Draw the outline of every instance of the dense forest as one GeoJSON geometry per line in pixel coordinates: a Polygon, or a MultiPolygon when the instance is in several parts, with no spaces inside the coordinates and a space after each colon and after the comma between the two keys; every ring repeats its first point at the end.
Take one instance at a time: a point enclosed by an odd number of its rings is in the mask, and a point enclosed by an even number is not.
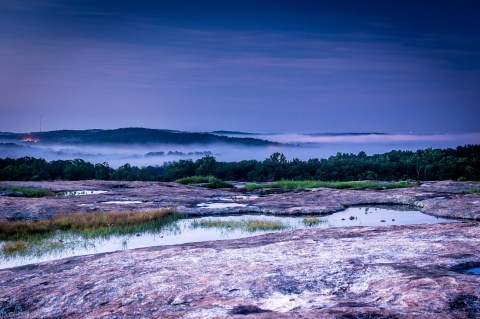
{"type": "Polygon", "coordinates": [[[211,175],[224,180],[265,182],[284,179],[303,180],[342,181],[365,180],[405,180],[409,179],[422,180],[480,180],[480,145],[468,145],[450,149],[428,149],[416,151],[396,151],[368,156],[364,151],[357,154],[339,153],[326,159],[312,159],[305,161],[297,159],[287,160],[283,154],[275,153],[263,161],[247,160],[236,162],[219,162],[213,156],[207,155],[197,160],[181,160],[157,166],[137,167],[126,164],[116,169],[109,167],[108,163],[93,164],[80,159],[47,161],[30,157],[0,159],[0,180],[82,180],[89,179],[112,180],[169,181],[195,175],[211,175]]]}

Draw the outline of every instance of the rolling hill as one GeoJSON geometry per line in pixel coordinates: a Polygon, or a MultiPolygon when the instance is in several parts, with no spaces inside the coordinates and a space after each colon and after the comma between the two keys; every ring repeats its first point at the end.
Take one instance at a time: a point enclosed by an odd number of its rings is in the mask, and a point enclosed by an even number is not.
{"type": "Polygon", "coordinates": [[[187,132],[170,130],[139,128],[120,128],[109,130],[94,129],[86,130],[61,130],[41,132],[23,133],[12,133],[4,132],[0,133],[0,141],[7,142],[32,142],[44,144],[150,144],[175,144],[180,145],[203,144],[213,144],[218,143],[251,146],[261,146],[279,145],[281,144],[261,139],[246,137],[247,138],[220,136],[210,133],[205,133],[187,132]]]}

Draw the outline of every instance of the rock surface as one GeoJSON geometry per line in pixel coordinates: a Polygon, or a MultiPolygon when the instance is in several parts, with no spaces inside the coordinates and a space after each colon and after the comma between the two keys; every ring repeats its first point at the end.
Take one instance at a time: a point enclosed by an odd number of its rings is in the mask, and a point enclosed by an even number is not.
{"type": "MultiPolygon", "coordinates": [[[[241,239],[156,247],[69,258],[32,265],[0,270],[0,318],[330,318],[341,319],[480,318],[480,276],[466,273],[467,269],[480,267],[480,222],[471,222],[422,225],[295,230],[241,239]]],[[[78,182],[63,182],[13,183],[50,188],[56,191],[93,190],[108,192],[102,194],[64,197],[26,198],[0,196],[0,219],[42,219],[56,214],[83,211],[141,209],[175,206],[181,212],[189,214],[217,214],[250,211],[276,214],[331,213],[350,205],[381,204],[408,204],[417,206],[426,213],[439,216],[480,219],[480,194],[465,194],[466,190],[480,187],[480,183],[434,182],[407,189],[354,191],[350,190],[319,189],[271,194],[223,190],[211,190],[168,183],[82,181],[78,182]],[[235,204],[225,208],[208,208],[205,203],[235,204]],[[133,201],[127,205],[121,201],[133,201]]]]}
{"type": "Polygon", "coordinates": [[[439,216],[480,220],[480,194],[464,194],[468,189],[480,189],[480,182],[429,182],[417,187],[385,190],[344,190],[321,188],[299,191],[268,194],[268,190],[246,193],[239,189],[229,190],[212,190],[199,187],[187,186],[172,183],[134,182],[80,181],[78,182],[4,182],[0,185],[11,185],[34,186],[52,189],[56,192],[88,190],[107,191],[102,194],[78,196],[63,196],[35,198],[0,196],[0,220],[25,219],[42,219],[57,214],[83,211],[134,210],[143,210],[175,206],[179,212],[194,215],[251,212],[278,214],[318,213],[325,214],[342,210],[351,205],[380,204],[405,204],[417,206],[423,213],[439,216]],[[222,208],[201,207],[203,203],[224,203],[222,208]]]}
{"type": "Polygon", "coordinates": [[[474,222],[429,225],[297,230],[242,239],[148,248],[72,258],[0,271],[0,316],[13,318],[289,318],[480,318],[480,276],[462,273],[463,266],[480,265],[480,225],[474,222]]]}

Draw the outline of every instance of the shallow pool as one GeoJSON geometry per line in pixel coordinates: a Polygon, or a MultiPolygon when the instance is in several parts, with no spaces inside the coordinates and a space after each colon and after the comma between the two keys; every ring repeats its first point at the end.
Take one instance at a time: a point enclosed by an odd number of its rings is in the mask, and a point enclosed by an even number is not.
{"type": "MultiPolygon", "coordinates": [[[[42,241],[24,255],[13,255],[7,256],[0,252],[0,268],[5,268],[74,256],[153,246],[170,245],[193,242],[228,239],[234,239],[279,231],[307,228],[322,228],[364,226],[383,226],[417,224],[428,224],[453,221],[427,215],[418,211],[395,207],[395,209],[382,207],[351,207],[344,211],[324,216],[289,216],[251,215],[210,216],[180,219],[154,232],[136,233],[125,235],[112,235],[106,238],[85,238],[77,234],[66,232],[61,232],[42,241]],[[253,222],[272,222],[281,225],[280,229],[269,229],[253,230],[235,226],[253,222]],[[218,222],[234,226],[234,227],[215,227],[218,222]]],[[[5,243],[0,243],[1,248],[5,243]]]]}
{"type": "Polygon", "coordinates": [[[465,271],[465,272],[469,274],[471,274],[480,275],[480,268],[472,268],[465,271]]]}
{"type": "Polygon", "coordinates": [[[142,202],[143,201],[131,200],[118,200],[116,201],[110,201],[100,202],[103,204],[109,204],[122,205],[137,204],[141,204],[142,202]]]}
{"type": "Polygon", "coordinates": [[[108,193],[108,191],[94,190],[81,190],[77,191],[68,191],[62,192],[57,196],[76,196],[95,195],[108,193]]]}

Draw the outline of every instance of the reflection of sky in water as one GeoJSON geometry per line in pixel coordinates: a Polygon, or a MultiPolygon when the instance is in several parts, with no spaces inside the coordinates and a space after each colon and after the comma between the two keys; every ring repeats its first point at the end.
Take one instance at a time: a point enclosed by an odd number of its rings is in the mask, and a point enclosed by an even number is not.
{"type": "Polygon", "coordinates": [[[69,191],[63,192],[58,196],[79,196],[90,195],[94,195],[108,193],[108,191],[92,190],[82,190],[78,191],[69,191]]]}
{"type": "Polygon", "coordinates": [[[226,208],[244,207],[248,206],[246,204],[236,203],[212,203],[208,202],[206,203],[201,203],[197,204],[198,207],[215,209],[226,208]]]}
{"type": "Polygon", "coordinates": [[[140,204],[143,202],[141,201],[124,200],[120,201],[110,201],[100,202],[103,204],[140,204]]]}
{"type": "Polygon", "coordinates": [[[466,273],[480,275],[480,268],[473,268],[469,269],[465,271],[466,273]]]}
{"type": "MultiPolygon", "coordinates": [[[[156,233],[146,233],[116,236],[112,236],[108,239],[100,238],[86,240],[80,237],[69,234],[60,234],[44,243],[45,246],[50,246],[51,252],[43,254],[38,252],[32,256],[10,258],[1,260],[0,268],[4,268],[73,256],[115,251],[119,250],[164,245],[170,245],[193,242],[242,238],[277,231],[261,231],[249,232],[237,229],[229,230],[218,228],[194,228],[190,225],[195,221],[206,220],[238,221],[257,220],[279,221],[291,229],[309,228],[304,225],[303,217],[316,217],[320,219],[321,223],[309,227],[322,228],[359,226],[381,226],[415,224],[427,224],[443,222],[448,220],[424,214],[418,211],[407,210],[403,211],[374,207],[351,207],[344,211],[325,216],[279,216],[257,215],[214,216],[198,217],[179,220],[156,233]]],[[[233,203],[223,203],[228,205],[233,203]]]]}

